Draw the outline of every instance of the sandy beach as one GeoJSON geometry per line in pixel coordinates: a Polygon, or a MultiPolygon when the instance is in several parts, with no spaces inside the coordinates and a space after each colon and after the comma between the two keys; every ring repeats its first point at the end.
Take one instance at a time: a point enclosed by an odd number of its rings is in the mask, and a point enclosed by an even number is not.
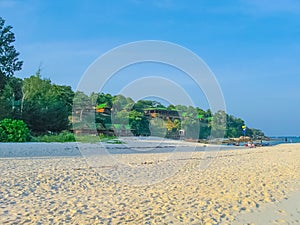
{"type": "MultiPolygon", "coordinates": [[[[300,224],[299,197],[300,185],[300,144],[291,144],[251,149],[238,149],[222,151],[189,151],[194,144],[175,143],[177,148],[187,150],[157,153],[153,152],[138,154],[96,154],[92,151],[82,155],[74,153],[76,146],[66,149],[72,154],[40,155],[35,157],[29,153],[18,157],[14,157],[12,152],[9,158],[6,144],[5,156],[0,157],[1,178],[0,183],[0,224],[208,224],[300,224]],[[258,216],[267,218],[262,222],[256,219],[258,216]]],[[[88,151],[90,147],[86,146],[78,149],[88,151]]],[[[113,151],[115,147],[111,145],[109,151],[113,151]]],[[[163,147],[169,147],[173,143],[169,143],[163,147]]],[[[58,148],[64,145],[57,144],[58,148]]]]}

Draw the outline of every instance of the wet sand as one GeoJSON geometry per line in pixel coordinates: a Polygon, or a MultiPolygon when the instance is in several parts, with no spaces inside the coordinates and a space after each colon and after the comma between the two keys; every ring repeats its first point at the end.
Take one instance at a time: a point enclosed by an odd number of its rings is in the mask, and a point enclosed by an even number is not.
{"type": "MultiPolygon", "coordinates": [[[[300,144],[291,144],[263,148],[205,152],[177,151],[160,153],[126,154],[87,154],[72,156],[22,157],[0,158],[0,169],[1,173],[0,188],[0,224],[235,224],[252,223],[253,215],[258,212],[265,213],[264,209],[269,208],[288,200],[293,200],[293,193],[298,193],[300,184],[300,144]]],[[[287,214],[285,220],[292,224],[297,224],[298,216],[289,216],[288,209],[278,209],[287,214]]],[[[272,224],[283,223],[283,219],[267,220],[272,224]]],[[[182,148],[187,148],[187,144],[182,143],[182,148]]],[[[89,149],[84,147],[83,152],[89,149]]],[[[281,203],[289,205],[293,203],[281,203]]]]}

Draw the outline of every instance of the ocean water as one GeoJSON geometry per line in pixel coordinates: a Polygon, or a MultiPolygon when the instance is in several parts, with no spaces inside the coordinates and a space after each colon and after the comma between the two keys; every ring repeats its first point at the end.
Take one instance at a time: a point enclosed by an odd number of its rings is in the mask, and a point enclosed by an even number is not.
{"type": "Polygon", "coordinates": [[[271,137],[271,140],[266,143],[270,143],[270,145],[274,145],[286,143],[300,143],[300,136],[297,137],[293,136],[283,136],[279,137],[271,137]]]}
{"type": "MultiPolygon", "coordinates": [[[[268,141],[265,140],[262,142],[264,146],[272,146],[280,144],[298,143],[300,143],[300,135],[299,137],[291,136],[282,136],[278,137],[270,137],[270,140],[268,141]]],[[[243,146],[249,143],[247,142],[242,142],[241,141],[240,146],[243,146]]],[[[256,144],[260,144],[260,141],[258,140],[253,142],[256,144]]]]}

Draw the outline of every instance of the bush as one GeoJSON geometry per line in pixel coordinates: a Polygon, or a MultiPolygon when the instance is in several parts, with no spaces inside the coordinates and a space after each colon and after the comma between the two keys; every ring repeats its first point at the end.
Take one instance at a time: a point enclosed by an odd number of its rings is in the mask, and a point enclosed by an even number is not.
{"type": "Polygon", "coordinates": [[[30,137],[30,133],[28,128],[24,121],[20,120],[6,119],[4,119],[0,121],[0,142],[24,142],[28,141],[30,137]]]}
{"type": "Polygon", "coordinates": [[[46,135],[35,137],[33,139],[34,142],[73,142],[75,141],[75,137],[74,137],[73,133],[66,131],[62,131],[61,133],[57,134],[50,135],[46,135]]]}

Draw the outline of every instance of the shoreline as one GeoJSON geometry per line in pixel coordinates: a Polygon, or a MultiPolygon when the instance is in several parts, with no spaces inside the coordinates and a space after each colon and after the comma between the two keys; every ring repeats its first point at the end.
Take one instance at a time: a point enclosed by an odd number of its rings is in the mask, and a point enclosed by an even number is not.
{"type": "MultiPolygon", "coordinates": [[[[268,147],[286,144],[296,144],[291,142],[286,143],[273,140],[272,138],[270,142],[265,142],[262,146],[259,144],[254,147],[243,145],[224,144],[197,142],[186,140],[178,140],[155,137],[121,137],[119,138],[122,143],[98,142],[91,143],[79,142],[22,142],[18,143],[8,142],[0,142],[0,158],[12,158],[17,157],[21,158],[26,157],[64,157],[82,156],[81,148],[91,148],[95,149],[100,148],[106,148],[110,154],[134,154],[138,153],[142,154],[153,153],[168,153],[179,147],[194,147],[194,150],[190,149],[189,151],[201,152],[208,151],[223,151],[244,149],[251,148],[268,147]]],[[[104,150],[99,149],[99,155],[104,150]]],[[[97,155],[96,151],[92,151],[97,155]]]]}
{"type": "Polygon", "coordinates": [[[104,155],[111,154],[115,155],[120,154],[151,154],[170,153],[178,151],[187,152],[223,151],[242,149],[245,147],[239,146],[241,147],[232,146],[194,143],[172,140],[156,140],[146,139],[128,138],[123,140],[122,138],[123,144],[114,144],[98,142],[99,143],[89,143],[71,142],[61,143],[57,142],[49,143],[42,142],[8,143],[0,143],[0,158],[12,158],[19,157],[17,158],[30,157],[68,157],[90,155],[92,154],[97,155],[104,155]]]}

